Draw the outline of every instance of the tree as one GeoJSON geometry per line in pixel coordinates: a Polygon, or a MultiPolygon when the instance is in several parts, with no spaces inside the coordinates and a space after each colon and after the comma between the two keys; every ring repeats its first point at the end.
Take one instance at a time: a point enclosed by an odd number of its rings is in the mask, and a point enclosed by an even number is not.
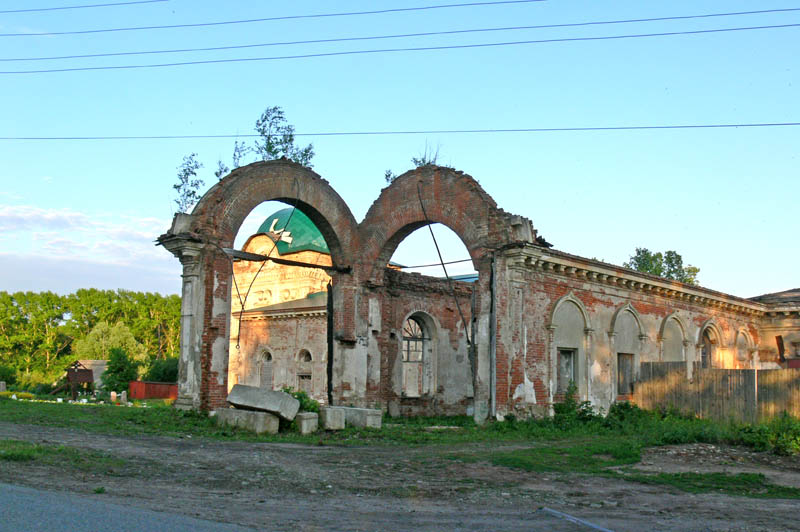
{"type": "MultiPolygon", "coordinates": [[[[311,161],[314,155],[313,143],[303,147],[295,145],[295,127],[288,124],[283,111],[279,106],[267,107],[256,121],[254,130],[259,134],[252,147],[244,141],[235,141],[232,155],[231,166],[235,169],[242,165],[248,154],[255,154],[257,160],[265,161],[286,158],[308,167],[312,167],[311,161]]],[[[204,186],[204,181],[197,177],[197,173],[204,165],[197,160],[196,152],[183,157],[183,163],[177,167],[178,182],[172,186],[177,192],[177,198],[174,200],[177,206],[177,212],[187,213],[200,199],[200,188],[204,186]]],[[[213,174],[219,179],[226,175],[231,168],[219,159],[213,174]]]]}
{"type": "Polygon", "coordinates": [[[106,371],[102,374],[103,387],[108,391],[114,391],[119,392],[127,390],[129,386],[129,382],[137,379],[138,373],[138,363],[130,358],[123,348],[112,348],[110,352],[108,365],[106,371]]]}
{"type": "Polygon", "coordinates": [[[135,339],[128,326],[121,322],[111,326],[106,322],[102,321],[97,324],[87,336],[75,342],[74,351],[80,358],[89,359],[108,360],[112,351],[116,349],[121,349],[130,354],[137,363],[145,363],[146,355],[144,347],[135,339]]]}
{"type": "Polygon", "coordinates": [[[314,156],[313,145],[310,144],[303,149],[294,145],[294,127],[287,123],[282,109],[277,106],[266,108],[256,122],[255,129],[260,136],[255,142],[253,150],[263,161],[278,159],[284,157],[311,168],[311,160],[314,156]]]}
{"type": "Polygon", "coordinates": [[[670,250],[663,253],[659,252],[652,252],[646,248],[636,248],[634,255],[631,256],[629,261],[624,263],[623,266],[634,270],[685,283],[695,285],[698,283],[696,278],[700,270],[696,267],[690,265],[684,266],[682,256],[675,251],[670,250]]]}
{"type": "Polygon", "coordinates": [[[182,164],[177,167],[178,173],[178,182],[173,187],[177,192],[177,198],[174,200],[177,205],[177,212],[186,213],[198,202],[200,198],[199,189],[205,184],[202,179],[197,178],[197,171],[204,166],[196,160],[197,154],[192,152],[189,156],[184,156],[182,164]]]}

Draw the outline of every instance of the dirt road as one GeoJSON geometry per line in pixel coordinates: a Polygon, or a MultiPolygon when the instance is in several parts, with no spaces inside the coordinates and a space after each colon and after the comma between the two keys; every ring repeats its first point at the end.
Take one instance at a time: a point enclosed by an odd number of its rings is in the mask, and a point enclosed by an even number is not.
{"type": "MultiPolygon", "coordinates": [[[[411,448],[395,446],[346,447],[237,442],[186,438],[106,436],[40,426],[0,423],[0,438],[61,445],[103,452],[125,461],[107,471],[67,475],[56,467],[34,462],[0,462],[0,482],[87,495],[112,502],[269,530],[591,530],[539,510],[545,506],[611,530],[771,531],[800,529],[796,500],[759,499],[712,494],[693,495],[666,487],[576,475],[529,473],[481,463],[465,463],[448,458],[453,453],[519,447],[478,444],[450,447],[431,445],[411,448]],[[97,487],[104,487],[104,494],[92,494],[97,487]]],[[[649,471],[758,472],[780,485],[800,487],[800,461],[723,446],[695,444],[650,449],[639,467],[649,471]]]]}

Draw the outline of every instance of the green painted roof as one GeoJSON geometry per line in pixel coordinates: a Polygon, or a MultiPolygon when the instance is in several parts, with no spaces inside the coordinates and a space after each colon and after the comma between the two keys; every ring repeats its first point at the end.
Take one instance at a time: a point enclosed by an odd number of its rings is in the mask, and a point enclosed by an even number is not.
{"type": "Polygon", "coordinates": [[[259,228],[258,233],[279,234],[280,238],[277,243],[277,250],[281,255],[309,250],[329,254],[329,250],[325,239],[311,220],[299,209],[286,208],[278,211],[267,217],[259,228]]]}

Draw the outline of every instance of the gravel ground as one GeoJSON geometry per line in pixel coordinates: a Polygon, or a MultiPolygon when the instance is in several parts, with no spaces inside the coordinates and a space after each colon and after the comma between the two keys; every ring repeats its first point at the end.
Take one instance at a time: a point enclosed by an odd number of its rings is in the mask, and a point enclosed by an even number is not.
{"type": "MultiPolygon", "coordinates": [[[[592,530],[587,526],[575,523],[542,510],[547,507],[610,530],[766,531],[798,529],[795,500],[760,499],[712,494],[693,495],[665,487],[578,475],[531,473],[480,463],[465,463],[447,458],[454,452],[498,450],[522,447],[490,443],[449,446],[433,445],[413,447],[387,446],[351,447],[235,442],[188,438],[105,436],[42,426],[0,423],[0,438],[61,445],[103,452],[125,461],[107,471],[69,473],[57,467],[34,462],[0,462],[0,482],[83,495],[111,502],[266,530],[592,530]],[[93,494],[100,485],[106,492],[93,494]]],[[[758,472],[777,484],[800,487],[800,461],[726,446],[696,444],[649,449],[638,467],[645,471],[758,472]]]]}

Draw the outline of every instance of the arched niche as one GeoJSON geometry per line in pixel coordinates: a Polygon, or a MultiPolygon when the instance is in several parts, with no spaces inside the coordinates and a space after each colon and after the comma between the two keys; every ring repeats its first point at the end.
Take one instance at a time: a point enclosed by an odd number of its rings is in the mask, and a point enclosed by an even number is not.
{"type": "Polygon", "coordinates": [[[754,350],[754,343],[752,338],[748,332],[743,328],[739,328],[736,333],[735,344],[735,352],[737,365],[744,366],[749,366],[752,361],[751,356],[754,350]]]}
{"type": "Polygon", "coordinates": [[[549,317],[548,329],[550,333],[551,384],[551,395],[564,395],[571,380],[577,388],[578,395],[582,399],[588,398],[590,358],[590,334],[592,330],[589,315],[582,302],[571,292],[561,298],[553,305],[549,317]]]}
{"type": "Polygon", "coordinates": [[[613,359],[612,364],[614,377],[612,401],[619,398],[630,399],[632,395],[634,383],[638,377],[641,355],[646,336],[643,329],[641,317],[631,303],[627,303],[615,311],[610,325],[609,334],[612,355],[613,359]]]}
{"type": "Polygon", "coordinates": [[[698,352],[698,359],[696,363],[699,368],[706,369],[720,367],[720,353],[724,346],[724,342],[721,329],[714,319],[708,319],[699,327],[696,344],[698,352]]]}
{"type": "Polygon", "coordinates": [[[661,325],[659,332],[659,339],[661,343],[661,360],[664,362],[681,362],[686,361],[687,328],[685,323],[677,312],[674,312],[663,319],[661,325]]]}

